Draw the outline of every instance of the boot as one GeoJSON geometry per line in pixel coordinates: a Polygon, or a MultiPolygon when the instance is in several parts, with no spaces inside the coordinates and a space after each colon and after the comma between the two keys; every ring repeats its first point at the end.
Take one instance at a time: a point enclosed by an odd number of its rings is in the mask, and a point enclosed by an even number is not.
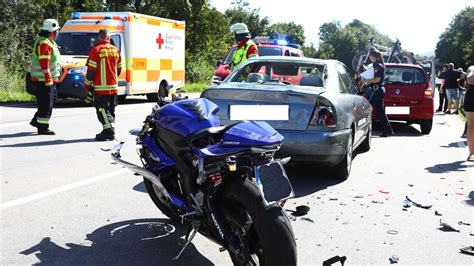
{"type": "Polygon", "coordinates": [[[38,135],[55,135],[55,132],[50,130],[47,128],[38,128],[38,135]]]}
{"type": "Polygon", "coordinates": [[[104,129],[101,133],[97,134],[95,138],[96,141],[110,141],[115,139],[114,132],[112,129],[104,129]]]}
{"type": "Polygon", "coordinates": [[[40,124],[35,120],[37,119],[32,119],[34,120],[31,120],[29,124],[34,127],[39,128],[40,126],[40,124]]]}

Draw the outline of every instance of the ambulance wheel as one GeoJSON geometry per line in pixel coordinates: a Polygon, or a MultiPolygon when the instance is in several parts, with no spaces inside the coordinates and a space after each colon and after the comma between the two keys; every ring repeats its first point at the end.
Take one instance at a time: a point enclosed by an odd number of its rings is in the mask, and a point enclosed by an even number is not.
{"type": "Polygon", "coordinates": [[[161,83],[160,85],[157,93],[154,93],[146,94],[148,101],[153,102],[158,102],[156,103],[160,106],[162,106],[165,104],[166,90],[166,85],[165,83],[161,83]]]}

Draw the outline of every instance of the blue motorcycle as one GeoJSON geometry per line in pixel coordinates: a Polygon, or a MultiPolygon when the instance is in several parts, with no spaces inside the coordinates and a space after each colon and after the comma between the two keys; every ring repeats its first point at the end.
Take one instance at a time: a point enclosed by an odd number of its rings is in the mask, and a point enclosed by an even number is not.
{"type": "Polygon", "coordinates": [[[123,142],[113,148],[112,158],[119,164],[144,177],[144,183],[153,202],[164,214],[177,223],[183,224],[189,227],[185,245],[175,259],[178,259],[197,232],[222,246],[221,251],[227,250],[235,265],[296,265],[297,260],[295,239],[291,224],[282,207],[286,199],[293,197],[294,193],[283,166],[290,158],[274,159],[274,155],[281,145],[283,137],[265,122],[243,121],[221,127],[217,114],[218,106],[206,99],[185,100],[169,104],[163,107],[155,106],[151,114],[147,116],[141,129],[130,132],[137,136],[138,151],[143,167],[125,161],[119,156],[123,142]]]}

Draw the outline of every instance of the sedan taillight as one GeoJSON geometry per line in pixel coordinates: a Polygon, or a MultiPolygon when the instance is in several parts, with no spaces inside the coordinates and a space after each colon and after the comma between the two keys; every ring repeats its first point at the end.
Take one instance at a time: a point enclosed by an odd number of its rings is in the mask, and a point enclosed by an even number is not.
{"type": "Polygon", "coordinates": [[[312,115],[312,117],[310,121],[309,126],[319,126],[334,127],[336,124],[336,119],[335,112],[333,107],[329,102],[328,100],[324,99],[319,99],[312,115]]]}

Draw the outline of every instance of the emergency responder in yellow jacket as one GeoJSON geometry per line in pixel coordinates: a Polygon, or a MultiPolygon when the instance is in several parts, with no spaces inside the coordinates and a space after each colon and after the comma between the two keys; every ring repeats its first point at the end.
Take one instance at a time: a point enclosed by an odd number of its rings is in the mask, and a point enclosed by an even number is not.
{"type": "Polygon", "coordinates": [[[243,62],[249,58],[254,56],[258,56],[258,49],[256,44],[250,39],[251,37],[250,33],[246,24],[242,23],[235,23],[230,28],[231,33],[233,33],[237,42],[237,46],[232,59],[230,67],[232,71],[239,65],[243,62]]]}
{"type": "Polygon", "coordinates": [[[113,140],[115,137],[114,127],[115,117],[115,107],[117,103],[118,77],[120,74],[122,67],[120,52],[116,47],[111,44],[108,30],[104,28],[99,31],[98,36],[98,44],[90,50],[87,62],[87,72],[85,82],[85,86],[88,91],[86,102],[90,103],[93,101],[95,106],[98,118],[103,128],[102,132],[96,135],[95,140],[100,141],[113,140]]]}
{"type": "Polygon", "coordinates": [[[43,24],[39,33],[34,43],[32,51],[32,64],[30,69],[31,79],[36,90],[37,106],[37,111],[31,121],[30,124],[38,129],[38,134],[43,135],[54,135],[55,133],[49,129],[49,122],[52,112],[52,110],[56,96],[56,87],[54,82],[57,82],[61,74],[60,56],[59,47],[54,41],[60,29],[59,23],[54,19],[46,19],[43,24]]]}

